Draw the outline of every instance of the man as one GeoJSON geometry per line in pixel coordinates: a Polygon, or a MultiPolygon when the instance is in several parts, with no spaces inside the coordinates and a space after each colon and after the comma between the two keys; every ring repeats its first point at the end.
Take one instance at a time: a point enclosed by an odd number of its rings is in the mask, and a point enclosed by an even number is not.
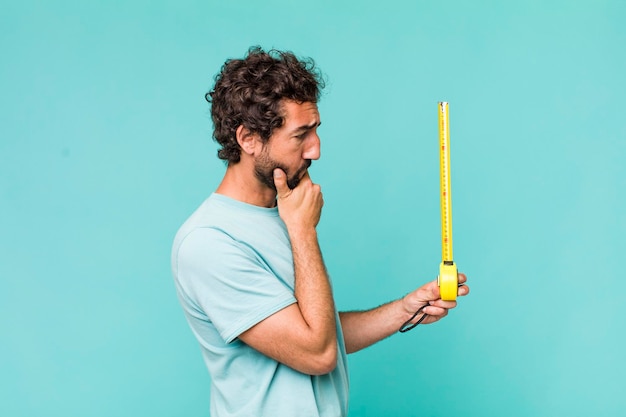
{"type": "MultiPolygon", "coordinates": [[[[211,416],[346,416],[348,404],[348,378],[345,354],[360,350],[396,332],[407,321],[414,323],[426,314],[424,323],[432,323],[444,317],[457,302],[441,301],[435,280],[398,300],[368,311],[337,313],[330,284],[318,243],[316,231],[323,203],[320,186],[312,182],[307,170],[312,161],[320,158],[320,139],[316,131],[321,123],[317,103],[323,83],[312,62],[298,59],[290,53],[252,48],[244,59],[227,61],[216,78],[214,89],[208,94],[214,126],[214,137],[221,147],[217,155],[228,163],[224,177],[217,189],[187,220],[176,235],[172,253],[172,266],[178,295],[191,328],[200,344],[203,356],[211,376],[211,416]]],[[[470,290],[464,285],[457,292],[465,296],[470,290]]],[[[459,281],[464,284],[466,277],[460,273],[459,281]]]]}

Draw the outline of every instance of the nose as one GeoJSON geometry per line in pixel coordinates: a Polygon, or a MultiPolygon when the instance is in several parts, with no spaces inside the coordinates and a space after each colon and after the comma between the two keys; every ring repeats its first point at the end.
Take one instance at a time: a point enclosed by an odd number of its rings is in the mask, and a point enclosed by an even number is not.
{"type": "Polygon", "coordinates": [[[321,144],[319,136],[316,133],[309,136],[307,143],[306,143],[304,151],[302,155],[303,159],[318,160],[321,154],[321,144]]]}

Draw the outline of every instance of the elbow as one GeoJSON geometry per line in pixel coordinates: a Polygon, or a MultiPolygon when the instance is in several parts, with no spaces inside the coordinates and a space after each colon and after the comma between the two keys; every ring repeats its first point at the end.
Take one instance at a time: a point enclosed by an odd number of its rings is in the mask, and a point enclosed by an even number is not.
{"type": "Polygon", "coordinates": [[[321,352],[315,355],[313,355],[312,360],[307,371],[308,374],[313,375],[323,375],[327,374],[331,372],[335,369],[337,365],[338,351],[338,347],[336,343],[334,343],[326,348],[321,352]]]}

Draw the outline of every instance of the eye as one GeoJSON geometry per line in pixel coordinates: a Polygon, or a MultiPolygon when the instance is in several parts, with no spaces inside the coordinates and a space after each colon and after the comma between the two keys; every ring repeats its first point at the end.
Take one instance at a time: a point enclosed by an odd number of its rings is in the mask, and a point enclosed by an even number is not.
{"type": "Polygon", "coordinates": [[[304,140],[308,134],[310,132],[306,131],[300,134],[295,136],[296,138],[300,140],[304,140]]]}

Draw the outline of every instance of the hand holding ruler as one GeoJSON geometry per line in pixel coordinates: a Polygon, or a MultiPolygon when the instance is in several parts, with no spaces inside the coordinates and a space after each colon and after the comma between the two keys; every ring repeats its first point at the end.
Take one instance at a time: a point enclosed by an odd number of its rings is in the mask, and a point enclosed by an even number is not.
{"type": "Polygon", "coordinates": [[[458,271],[453,259],[452,230],[452,213],[451,192],[450,169],[449,107],[448,102],[438,102],[440,152],[440,188],[441,210],[442,242],[442,261],[440,265],[438,280],[442,300],[451,301],[456,300],[458,288],[458,271]]]}

